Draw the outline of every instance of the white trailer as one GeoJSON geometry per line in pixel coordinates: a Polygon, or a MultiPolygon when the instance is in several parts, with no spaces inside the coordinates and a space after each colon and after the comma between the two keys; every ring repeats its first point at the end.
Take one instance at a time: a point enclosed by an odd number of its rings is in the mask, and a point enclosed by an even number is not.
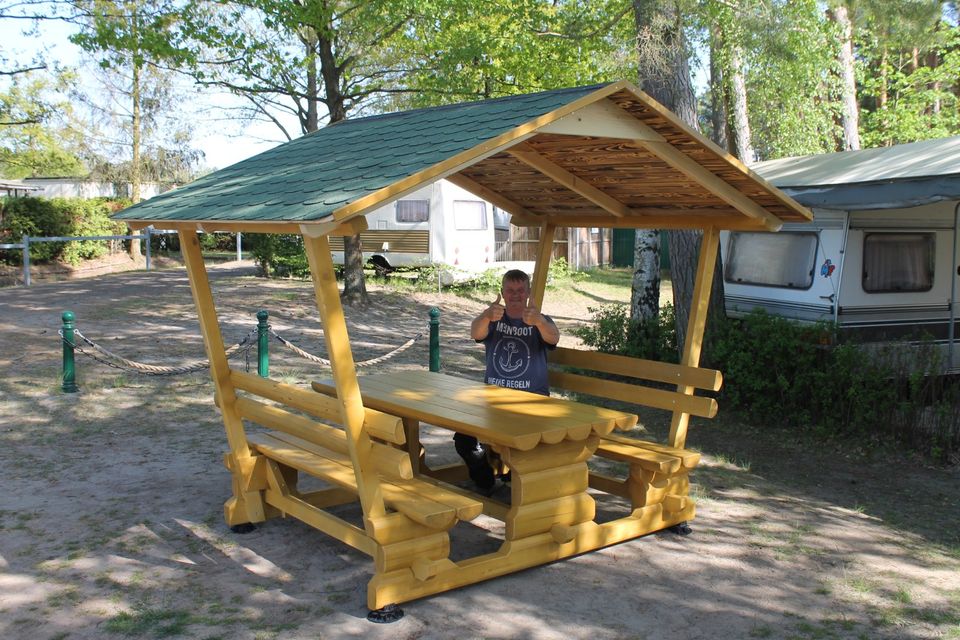
{"type": "Polygon", "coordinates": [[[785,225],[779,234],[726,232],[721,236],[727,314],[740,317],[756,308],[804,322],[835,321],[842,332],[866,344],[895,342],[914,346],[918,335],[929,335],[942,351],[945,371],[960,372],[960,351],[956,346],[960,282],[960,137],[883,148],[777,160],[757,164],[752,169],[800,202],[812,208],[815,222],[808,225],[785,225]]]}
{"type": "MultiPolygon", "coordinates": [[[[367,215],[369,229],[360,234],[364,259],[383,272],[402,266],[422,266],[432,264],[444,264],[465,272],[478,273],[488,268],[507,265],[497,261],[495,229],[509,229],[509,215],[476,196],[445,180],[441,180],[407,195],[367,215]]],[[[343,239],[330,237],[335,263],[343,264],[343,239]]]]}

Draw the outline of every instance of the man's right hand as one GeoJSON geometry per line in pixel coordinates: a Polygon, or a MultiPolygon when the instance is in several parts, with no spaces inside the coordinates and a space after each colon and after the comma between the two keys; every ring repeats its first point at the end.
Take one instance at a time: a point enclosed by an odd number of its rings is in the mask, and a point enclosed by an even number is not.
{"type": "Polygon", "coordinates": [[[503,316],[505,312],[505,306],[501,304],[501,294],[498,294],[497,299],[488,306],[484,313],[484,315],[489,322],[495,322],[500,320],[503,316]]]}

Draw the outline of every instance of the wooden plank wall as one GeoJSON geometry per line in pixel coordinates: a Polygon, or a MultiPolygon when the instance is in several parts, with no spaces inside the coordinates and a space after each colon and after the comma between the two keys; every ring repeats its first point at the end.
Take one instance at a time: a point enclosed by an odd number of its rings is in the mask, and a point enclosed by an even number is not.
{"type": "Polygon", "coordinates": [[[572,230],[569,249],[568,264],[573,268],[583,269],[603,265],[610,265],[612,256],[612,229],[600,229],[598,234],[592,234],[589,228],[577,228],[572,230]],[[579,236],[579,243],[575,242],[579,236]]]}
{"type": "MultiPolygon", "coordinates": [[[[537,256],[537,250],[540,237],[540,227],[522,227],[510,226],[510,235],[511,255],[510,260],[523,261],[535,261],[537,256]]],[[[568,259],[568,228],[557,228],[554,236],[552,259],[563,257],[568,259]]]]}

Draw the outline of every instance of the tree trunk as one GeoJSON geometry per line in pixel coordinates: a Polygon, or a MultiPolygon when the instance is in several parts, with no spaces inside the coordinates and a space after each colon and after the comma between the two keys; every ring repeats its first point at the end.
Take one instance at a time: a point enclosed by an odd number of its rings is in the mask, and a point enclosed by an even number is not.
{"type": "MultiPolygon", "coordinates": [[[[132,153],[130,179],[131,183],[131,192],[130,196],[133,203],[141,201],[141,91],[140,82],[141,64],[138,53],[135,48],[132,58],[132,69],[131,92],[132,109],[131,138],[132,153]]],[[[129,247],[129,254],[132,260],[139,261],[141,256],[141,242],[137,239],[131,239],[129,247]]],[[[138,11],[134,8],[131,18],[131,25],[132,41],[136,44],[138,35],[138,11]]],[[[132,230],[128,229],[132,234],[132,230]]]]}
{"type": "MultiPolygon", "coordinates": [[[[681,15],[675,0],[632,0],[637,29],[637,44],[641,88],[676,114],[693,129],[699,131],[694,93],[689,69],[681,15]]],[[[677,230],[669,233],[669,245],[678,347],[682,352],[692,300],[701,230],[677,230]]],[[[724,303],[720,259],[718,254],[708,317],[714,320],[724,315],[724,303]]]]}
{"type": "MultiPolygon", "coordinates": [[[[326,96],[324,101],[329,113],[329,124],[346,119],[345,99],[339,87],[344,71],[336,62],[332,41],[326,37],[319,37],[308,55],[308,83],[312,82],[312,86],[317,87],[317,69],[315,51],[319,54],[320,67],[326,96]]],[[[364,263],[360,235],[344,237],[344,288],[341,294],[342,304],[363,306],[369,304],[369,297],[365,285],[365,278],[363,270],[364,263]]]]}
{"type": "Polygon", "coordinates": [[[660,276],[660,253],[659,230],[643,230],[637,229],[635,233],[634,262],[634,272],[632,283],[630,310],[630,316],[633,323],[657,318],[659,313],[659,302],[661,281],[660,276]]]}
{"type": "Polygon", "coordinates": [[[729,95],[731,106],[731,149],[734,155],[747,164],[753,163],[756,159],[752,144],[748,110],[746,82],[742,67],[742,50],[738,43],[730,43],[730,88],[729,95]]]}
{"type": "Polygon", "coordinates": [[[722,66],[718,60],[718,55],[723,46],[723,33],[719,26],[715,25],[711,28],[710,49],[710,85],[712,140],[721,148],[729,151],[727,104],[726,89],[722,66]]]}
{"type": "Polygon", "coordinates": [[[853,46],[853,27],[846,6],[840,2],[837,6],[828,11],[828,16],[839,26],[841,33],[841,44],[839,56],[842,81],[842,121],[844,133],[843,150],[856,150],[861,148],[858,129],[859,121],[855,77],[853,46]]]}

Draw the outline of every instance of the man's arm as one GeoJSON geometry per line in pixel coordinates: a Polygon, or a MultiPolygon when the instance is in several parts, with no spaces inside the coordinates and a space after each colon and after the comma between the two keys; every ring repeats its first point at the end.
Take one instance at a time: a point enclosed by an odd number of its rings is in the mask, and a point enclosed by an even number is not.
{"type": "Polygon", "coordinates": [[[501,304],[501,296],[499,293],[496,300],[492,303],[471,322],[471,337],[478,342],[486,338],[489,333],[491,323],[499,320],[504,316],[505,307],[501,304]]]}
{"type": "Polygon", "coordinates": [[[558,328],[552,320],[540,314],[542,322],[535,325],[538,329],[544,342],[551,345],[557,345],[560,338],[560,333],[558,328]]]}

